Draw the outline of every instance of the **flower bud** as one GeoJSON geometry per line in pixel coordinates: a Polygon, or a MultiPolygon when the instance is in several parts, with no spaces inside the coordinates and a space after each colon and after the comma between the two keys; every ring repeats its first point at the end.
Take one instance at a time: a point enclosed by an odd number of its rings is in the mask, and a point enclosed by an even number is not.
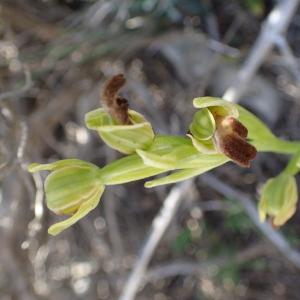
{"type": "Polygon", "coordinates": [[[266,220],[266,215],[268,215],[272,218],[272,222],[274,226],[280,226],[289,220],[296,211],[296,207],[298,196],[296,181],[294,176],[285,173],[281,173],[281,174],[273,178],[268,180],[263,187],[261,193],[260,202],[258,207],[260,219],[262,222],[266,220]]]}
{"type": "Polygon", "coordinates": [[[46,170],[53,172],[46,178],[44,186],[46,197],[46,203],[48,208],[55,213],[61,215],[72,215],[71,217],[59,223],[53,225],[49,228],[48,232],[53,235],[56,235],[72,225],[96,207],[104,190],[104,186],[99,181],[99,168],[96,166],[90,163],[75,159],[67,159],[48,164],[31,164],[28,169],[31,172],[46,170]]]}
{"type": "Polygon", "coordinates": [[[124,125],[120,125],[104,108],[100,108],[86,114],[85,118],[86,126],[90,129],[96,130],[104,142],[113,149],[117,150],[122,153],[126,154],[130,154],[134,153],[138,149],[145,149],[150,146],[152,142],[154,137],[154,133],[152,127],[150,123],[146,121],[142,115],[133,110],[128,110],[130,121],[131,124],[124,125]]]}

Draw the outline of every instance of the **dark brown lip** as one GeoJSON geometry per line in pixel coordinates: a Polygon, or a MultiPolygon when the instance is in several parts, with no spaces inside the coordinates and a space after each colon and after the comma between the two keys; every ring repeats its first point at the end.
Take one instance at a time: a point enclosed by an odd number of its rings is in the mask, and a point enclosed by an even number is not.
{"type": "Polygon", "coordinates": [[[126,84],[126,80],[123,74],[118,74],[107,80],[104,86],[102,93],[102,100],[104,105],[107,109],[110,115],[117,120],[120,124],[127,125],[131,124],[128,112],[129,105],[126,99],[118,96],[119,90],[126,84]]]}
{"type": "Polygon", "coordinates": [[[216,128],[214,136],[214,142],[219,151],[223,153],[231,159],[241,167],[250,167],[250,161],[254,159],[256,156],[257,151],[255,147],[248,143],[247,139],[248,132],[247,128],[240,122],[234,118],[230,116],[215,116],[216,124],[216,128]]]}

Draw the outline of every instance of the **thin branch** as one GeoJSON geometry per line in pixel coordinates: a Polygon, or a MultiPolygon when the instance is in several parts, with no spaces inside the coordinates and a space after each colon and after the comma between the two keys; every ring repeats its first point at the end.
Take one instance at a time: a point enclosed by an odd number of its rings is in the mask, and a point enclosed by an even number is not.
{"type": "Polygon", "coordinates": [[[227,257],[222,256],[208,261],[203,262],[193,261],[182,261],[174,262],[150,269],[145,275],[144,282],[159,280],[169,277],[181,275],[182,276],[190,275],[195,274],[203,274],[208,273],[212,266],[220,268],[229,264],[241,264],[250,260],[252,260],[258,257],[267,255],[271,252],[265,242],[260,242],[238,253],[232,257],[227,257]]]}
{"type": "Polygon", "coordinates": [[[32,84],[31,74],[29,70],[25,65],[24,67],[25,83],[21,88],[14,90],[5,92],[0,94],[0,101],[9,98],[18,97],[22,95],[22,94],[26,92],[31,88],[32,84]]]}
{"type": "Polygon", "coordinates": [[[24,273],[24,271],[21,267],[17,260],[15,255],[11,248],[11,241],[12,237],[10,232],[5,233],[3,230],[0,230],[1,249],[0,254],[1,273],[3,273],[3,268],[9,275],[9,276],[13,282],[13,286],[17,294],[20,295],[20,299],[27,300],[38,300],[35,296],[30,290],[28,284],[27,278],[24,273]]]}
{"type": "Polygon", "coordinates": [[[285,37],[281,35],[276,39],[276,45],[278,48],[282,56],[291,72],[295,78],[295,79],[299,85],[300,79],[300,74],[299,65],[297,60],[293,54],[293,53],[287,41],[286,37],[285,37]]]}
{"type": "Polygon", "coordinates": [[[21,163],[24,155],[25,148],[27,143],[28,135],[28,127],[25,121],[20,121],[19,125],[21,133],[20,135],[20,139],[19,144],[17,150],[17,160],[21,163]]]}
{"type": "Polygon", "coordinates": [[[233,188],[226,184],[222,181],[211,175],[206,174],[201,177],[201,179],[204,183],[220,193],[228,197],[233,198],[240,202],[244,209],[247,214],[256,226],[264,235],[278,250],[288,260],[295,266],[300,269],[300,252],[291,247],[285,238],[280,232],[273,229],[269,223],[261,223],[258,217],[258,213],[252,199],[245,194],[233,188]]]}
{"type": "Polygon", "coordinates": [[[152,223],[152,227],[148,238],[134,267],[129,277],[121,295],[119,300],[127,300],[134,299],[145,273],[148,265],[158,244],[163,236],[168,227],[172,220],[181,202],[182,198],[192,186],[192,181],[186,181],[182,183],[173,187],[167,197],[164,201],[163,205],[155,218],[152,223]]]}
{"type": "Polygon", "coordinates": [[[240,71],[238,72],[237,79],[234,85],[227,90],[223,96],[223,98],[229,101],[236,102],[239,97],[244,93],[252,78],[267,56],[272,49],[276,42],[277,37],[285,32],[294,14],[299,3],[299,0],[284,0],[279,2],[269,15],[262,28],[260,34],[251,50],[249,55],[240,71]]]}

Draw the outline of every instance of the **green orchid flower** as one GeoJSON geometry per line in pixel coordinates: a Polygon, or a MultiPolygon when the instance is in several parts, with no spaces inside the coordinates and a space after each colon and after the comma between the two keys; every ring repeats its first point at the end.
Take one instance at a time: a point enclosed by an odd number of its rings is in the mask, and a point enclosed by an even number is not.
{"type": "Polygon", "coordinates": [[[247,139],[248,132],[246,127],[238,120],[239,114],[238,106],[234,104],[219,98],[209,97],[202,97],[193,100],[193,105],[200,110],[195,113],[193,120],[189,128],[190,134],[187,134],[191,139],[194,146],[199,152],[206,153],[222,153],[236,163],[243,167],[250,167],[250,161],[254,159],[256,155],[256,149],[248,143],[247,139]]]}
{"type": "Polygon", "coordinates": [[[48,164],[32,164],[27,168],[31,172],[35,172],[44,170],[51,171],[51,174],[47,176],[44,186],[45,190],[47,207],[56,214],[63,215],[71,215],[71,217],[50,227],[48,231],[51,235],[56,235],[71,226],[86,215],[98,205],[101,196],[104,190],[104,186],[99,179],[99,168],[96,166],[90,163],[75,159],[67,159],[48,164]]]}
{"type": "MultiPolygon", "coordinates": [[[[296,141],[288,141],[277,138],[268,127],[268,126],[253,114],[246,109],[239,105],[232,103],[220,98],[210,97],[201,97],[193,99],[193,105],[200,110],[194,116],[193,122],[190,126],[190,134],[189,136],[192,140],[195,147],[201,152],[213,153],[213,152],[218,151],[218,142],[213,139],[213,133],[216,132],[217,126],[215,116],[219,116],[219,125],[224,119],[228,118],[236,121],[231,122],[234,128],[241,137],[247,140],[251,145],[255,147],[257,151],[268,152],[273,152],[289,154],[293,154],[300,150],[300,142],[296,141]]],[[[254,152],[248,148],[250,152],[254,152]]],[[[222,152],[222,145],[220,149],[222,152]]]]}
{"type": "Polygon", "coordinates": [[[148,148],[151,144],[154,137],[154,133],[151,124],[145,120],[143,116],[137,112],[133,110],[128,110],[129,120],[130,118],[130,124],[125,125],[119,124],[117,120],[110,115],[104,108],[100,108],[90,112],[86,114],[85,119],[86,126],[90,129],[96,130],[102,139],[107,145],[116,150],[122,153],[126,154],[130,154],[134,153],[138,149],[144,149],[148,148]]]}

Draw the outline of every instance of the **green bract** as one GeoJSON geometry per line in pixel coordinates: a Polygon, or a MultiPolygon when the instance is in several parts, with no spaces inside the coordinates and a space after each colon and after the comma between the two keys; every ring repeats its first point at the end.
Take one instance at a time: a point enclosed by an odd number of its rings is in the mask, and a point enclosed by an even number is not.
{"type": "Polygon", "coordinates": [[[51,226],[48,231],[50,234],[55,235],[72,225],[96,207],[104,190],[104,186],[99,179],[99,168],[92,164],[76,159],[69,159],[47,164],[31,164],[28,168],[30,172],[34,172],[44,170],[53,171],[46,179],[45,183],[46,203],[48,208],[57,214],[67,215],[71,214],[72,216],[66,220],[51,226]]]}
{"type": "Polygon", "coordinates": [[[86,126],[90,129],[96,130],[105,143],[112,148],[121,152],[121,153],[128,154],[134,153],[138,149],[145,149],[150,146],[154,137],[154,133],[152,127],[150,123],[146,121],[142,115],[133,110],[128,111],[131,123],[133,124],[125,125],[120,125],[115,119],[111,117],[107,111],[102,108],[100,108],[86,114],[85,118],[86,126]]]}

